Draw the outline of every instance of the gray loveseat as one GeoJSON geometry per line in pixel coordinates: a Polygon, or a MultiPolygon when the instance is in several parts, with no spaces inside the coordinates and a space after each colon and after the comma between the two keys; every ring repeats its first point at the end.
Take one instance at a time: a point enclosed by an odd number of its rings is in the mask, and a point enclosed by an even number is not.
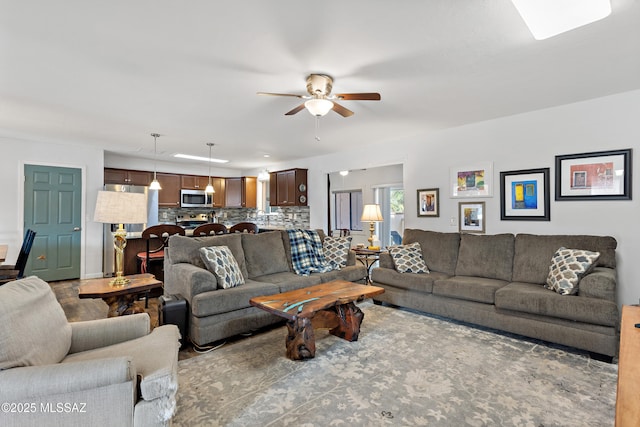
{"type": "MultiPolygon", "coordinates": [[[[356,263],[355,252],[349,251],[347,266],[333,271],[302,276],[293,272],[288,234],[284,230],[255,234],[241,233],[201,237],[172,236],[165,254],[164,269],[164,294],[180,294],[187,300],[189,309],[189,338],[195,344],[201,346],[239,334],[248,332],[281,321],[278,317],[250,305],[249,300],[253,297],[280,293],[329,281],[339,279],[355,282],[363,279],[367,273],[365,267],[356,263]],[[199,255],[199,249],[208,246],[227,246],[237,261],[246,283],[233,288],[221,289],[214,274],[207,270],[199,255]]],[[[320,237],[324,240],[324,233],[319,229],[320,237]]]]}
{"type": "Polygon", "coordinates": [[[380,267],[372,270],[373,284],[385,288],[385,293],[374,297],[374,301],[415,309],[428,313],[564,345],[611,357],[617,355],[619,315],[615,297],[616,290],[615,251],[618,242],[610,236],[505,234],[491,235],[478,235],[405,229],[403,244],[418,242],[430,273],[400,273],[395,270],[393,259],[388,253],[380,255],[380,267]],[[561,246],[600,252],[600,257],[594,269],[580,280],[578,295],[561,295],[544,287],[553,255],[561,246]]]}

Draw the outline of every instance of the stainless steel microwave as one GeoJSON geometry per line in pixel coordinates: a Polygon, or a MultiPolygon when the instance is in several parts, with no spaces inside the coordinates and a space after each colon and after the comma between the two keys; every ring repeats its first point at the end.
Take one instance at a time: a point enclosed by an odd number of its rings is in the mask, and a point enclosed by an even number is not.
{"type": "Polygon", "coordinates": [[[212,199],[213,194],[207,194],[202,190],[198,190],[182,189],[180,201],[181,201],[181,207],[192,207],[211,208],[213,200],[212,199]]]}

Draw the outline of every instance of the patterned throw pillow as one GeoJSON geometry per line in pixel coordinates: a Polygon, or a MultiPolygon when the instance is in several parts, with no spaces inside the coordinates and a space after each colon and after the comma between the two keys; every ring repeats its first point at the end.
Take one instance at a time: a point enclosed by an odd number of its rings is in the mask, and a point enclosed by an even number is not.
{"type": "Polygon", "coordinates": [[[545,288],[553,290],[562,295],[571,295],[578,293],[578,286],[580,279],[590,271],[595,265],[601,253],[584,250],[570,249],[562,247],[557,250],[552,258],[546,283],[545,288]]]}
{"type": "Polygon", "coordinates": [[[227,246],[213,246],[211,247],[204,247],[199,249],[201,258],[207,269],[215,275],[217,279],[219,288],[226,289],[238,286],[245,283],[244,278],[238,264],[231,251],[227,246]]]}
{"type": "Polygon", "coordinates": [[[418,241],[410,244],[393,246],[389,247],[389,251],[393,259],[396,271],[400,273],[430,273],[422,256],[422,250],[418,241]]]}
{"type": "Polygon", "coordinates": [[[332,266],[333,268],[337,270],[343,267],[346,267],[350,248],[352,239],[352,237],[336,237],[326,236],[323,241],[323,247],[325,258],[332,266]]]}

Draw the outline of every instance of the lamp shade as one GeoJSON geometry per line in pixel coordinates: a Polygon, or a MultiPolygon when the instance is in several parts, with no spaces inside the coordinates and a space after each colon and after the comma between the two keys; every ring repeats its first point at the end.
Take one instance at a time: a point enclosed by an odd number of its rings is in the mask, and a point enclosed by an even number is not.
{"type": "Polygon", "coordinates": [[[383,219],[380,208],[379,204],[368,204],[364,205],[363,212],[361,217],[361,221],[365,221],[374,222],[383,221],[383,219]]]}
{"type": "Polygon", "coordinates": [[[304,104],[307,109],[312,115],[317,116],[324,116],[333,108],[334,104],[330,101],[326,99],[319,99],[315,98],[307,101],[304,104]]]}
{"type": "Polygon", "coordinates": [[[132,193],[116,191],[99,191],[94,216],[94,222],[113,224],[142,224],[147,222],[147,196],[142,193],[132,193]]]}

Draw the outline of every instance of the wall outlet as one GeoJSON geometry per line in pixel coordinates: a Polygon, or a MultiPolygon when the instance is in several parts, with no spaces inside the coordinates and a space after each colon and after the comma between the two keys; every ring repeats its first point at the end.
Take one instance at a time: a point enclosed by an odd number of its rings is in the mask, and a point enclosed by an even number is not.
{"type": "Polygon", "coordinates": [[[450,217],[450,226],[457,226],[457,219],[454,217],[450,217]]]}

